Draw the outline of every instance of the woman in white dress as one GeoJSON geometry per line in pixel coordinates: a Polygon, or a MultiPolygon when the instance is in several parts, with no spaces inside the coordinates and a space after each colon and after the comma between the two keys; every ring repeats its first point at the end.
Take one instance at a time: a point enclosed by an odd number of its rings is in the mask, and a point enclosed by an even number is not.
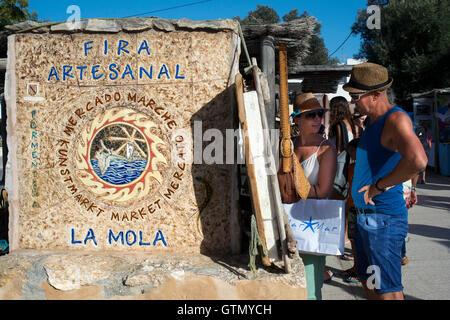
{"type": "MultiPolygon", "coordinates": [[[[334,178],[336,173],[337,161],[337,156],[335,147],[319,133],[325,111],[312,93],[304,93],[295,97],[294,106],[293,120],[299,131],[299,135],[294,141],[294,150],[312,187],[307,198],[325,199],[329,197],[332,191],[334,178]]],[[[324,279],[325,256],[310,255],[301,253],[300,255],[305,266],[308,296],[309,300],[321,300],[322,296],[321,291],[324,279]]]]}

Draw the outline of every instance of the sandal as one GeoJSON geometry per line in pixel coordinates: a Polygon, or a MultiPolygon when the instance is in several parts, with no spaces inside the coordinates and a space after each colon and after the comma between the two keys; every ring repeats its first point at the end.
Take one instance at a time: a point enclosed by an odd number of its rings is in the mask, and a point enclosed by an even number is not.
{"type": "Polygon", "coordinates": [[[353,261],[354,259],[354,257],[350,255],[344,254],[345,255],[341,255],[340,258],[341,260],[348,261],[353,261]]]}
{"type": "Polygon", "coordinates": [[[329,278],[325,280],[324,279],[324,283],[328,284],[331,283],[331,282],[335,275],[332,271],[328,270],[324,271],[329,275],[329,278]]]}
{"type": "Polygon", "coordinates": [[[345,271],[346,275],[344,279],[345,282],[350,283],[360,282],[360,281],[357,276],[356,272],[351,269],[349,269],[345,271]]]}

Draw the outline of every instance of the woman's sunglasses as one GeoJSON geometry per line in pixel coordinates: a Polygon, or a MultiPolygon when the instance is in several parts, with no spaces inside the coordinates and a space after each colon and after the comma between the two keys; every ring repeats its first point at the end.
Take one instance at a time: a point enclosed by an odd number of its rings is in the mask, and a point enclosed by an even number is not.
{"type": "Polygon", "coordinates": [[[319,118],[323,118],[324,114],[324,111],[322,110],[318,110],[320,111],[314,111],[308,112],[304,114],[306,119],[315,119],[317,115],[319,118]]]}

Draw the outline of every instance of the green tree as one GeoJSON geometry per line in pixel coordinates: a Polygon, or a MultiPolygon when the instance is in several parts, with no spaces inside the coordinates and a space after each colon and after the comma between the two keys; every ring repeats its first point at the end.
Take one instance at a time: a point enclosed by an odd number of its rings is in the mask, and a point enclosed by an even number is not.
{"type": "Polygon", "coordinates": [[[280,19],[280,18],[276,11],[272,8],[268,6],[261,5],[257,5],[257,7],[255,11],[249,11],[247,17],[240,21],[242,25],[243,24],[274,24],[279,23],[280,19]]]}
{"type": "MultiPolygon", "coordinates": [[[[325,45],[323,38],[319,37],[321,33],[321,24],[318,22],[315,27],[313,36],[310,41],[310,53],[303,62],[306,65],[315,65],[336,64],[340,61],[337,58],[329,59],[328,54],[328,50],[325,45]]],[[[280,22],[280,17],[274,9],[268,6],[258,5],[255,11],[250,11],[246,17],[242,20],[239,16],[232,18],[243,24],[275,24],[280,22]]],[[[300,16],[298,10],[299,9],[293,9],[283,16],[283,21],[287,22],[306,17],[310,17],[306,10],[300,16]]]]}
{"type": "Polygon", "coordinates": [[[3,30],[4,26],[13,24],[21,22],[27,20],[32,20],[37,21],[37,14],[35,11],[29,12],[28,9],[29,4],[28,0],[1,0],[0,7],[0,30],[3,30]]]}
{"type": "MultiPolygon", "coordinates": [[[[388,5],[381,7],[381,30],[368,30],[366,23],[368,16],[365,10],[359,11],[357,19],[352,28],[355,34],[360,34],[363,41],[357,58],[365,58],[372,62],[378,63],[386,66],[394,79],[393,88],[398,102],[404,102],[411,93],[450,86],[450,31],[450,5],[448,1],[430,0],[391,0],[388,5]]],[[[369,0],[367,5],[376,4],[374,0],[369,0]]]]}
{"type": "MultiPolygon", "coordinates": [[[[328,54],[328,50],[325,45],[323,38],[319,37],[321,33],[321,23],[319,22],[315,25],[314,34],[311,38],[310,43],[310,54],[303,60],[303,64],[308,65],[317,65],[336,64],[338,59],[329,59],[328,54]]],[[[298,9],[293,9],[287,14],[283,16],[283,21],[287,22],[291,21],[305,17],[309,17],[309,14],[305,10],[299,17],[298,13],[298,9]]]]}
{"type": "Polygon", "coordinates": [[[325,45],[324,40],[324,39],[316,35],[311,36],[310,45],[310,54],[303,60],[303,64],[308,65],[323,65],[328,64],[329,60],[328,55],[328,50],[325,45]]]}
{"type": "Polygon", "coordinates": [[[301,18],[298,15],[298,9],[294,9],[289,12],[290,13],[285,14],[282,18],[284,22],[287,22],[295,20],[301,18]]]}

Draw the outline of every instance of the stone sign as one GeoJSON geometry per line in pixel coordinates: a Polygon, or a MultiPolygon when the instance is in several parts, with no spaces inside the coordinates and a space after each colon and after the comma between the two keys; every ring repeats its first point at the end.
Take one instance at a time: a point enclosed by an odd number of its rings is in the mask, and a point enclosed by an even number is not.
{"type": "Polygon", "coordinates": [[[206,129],[217,130],[225,136],[225,130],[234,127],[235,112],[233,80],[238,70],[240,47],[237,24],[231,20],[204,22],[150,19],[106,20],[90,19],[75,31],[65,24],[9,35],[6,92],[8,121],[7,125],[9,156],[6,172],[6,185],[10,201],[10,250],[22,248],[43,249],[192,252],[226,253],[235,246],[237,233],[234,205],[237,200],[233,164],[203,161],[203,152],[208,148],[208,138],[202,136],[206,129]]]}

